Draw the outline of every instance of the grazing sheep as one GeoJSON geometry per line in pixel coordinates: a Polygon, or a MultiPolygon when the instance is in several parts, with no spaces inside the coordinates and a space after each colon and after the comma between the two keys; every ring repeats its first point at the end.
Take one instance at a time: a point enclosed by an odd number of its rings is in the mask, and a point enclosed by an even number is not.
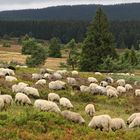
{"type": "Polygon", "coordinates": [[[89,77],[88,80],[89,83],[97,83],[99,81],[97,79],[93,77],[89,77]]]}
{"type": "Polygon", "coordinates": [[[85,121],[82,116],[78,113],[70,111],[64,110],[66,111],[62,111],[61,114],[64,118],[74,122],[82,124],[86,122],[85,121]]]}
{"type": "Polygon", "coordinates": [[[8,75],[7,76],[11,75],[15,75],[14,71],[10,69],[6,68],[7,69],[3,68],[0,68],[0,73],[4,76],[8,75]]]}
{"type": "Polygon", "coordinates": [[[82,85],[80,87],[80,91],[83,93],[87,93],[85,92],[89,93],[90,92],[90,88],[87,86],[82,85]]]}
{"type": "Polygon", "coordinates": [[[140,127],[140,116],[138,117],[137,117],[130,123],[129,128],[140,127]]]}
{"type": "Polygon", "coordinates": [[[140,85],[140,81],[135,81],[134,84],[136,86],[140,85]]]}
{"type": "Polygon", "coordinates": [[[114,132],[115,131],[119,129],[125,129],[126,127],[126,125],[123,119],[119,118],[114,118],[112,119],[111,120],[111,128],[114,132]]]}
{"type": "Polygon", "coordinates": [[[58,81],[53,81],[49,83],[49,89],[55,90],[59,90],[67,88],[66,87],[66,83],[62,81],[56,80],[58,81]]]}
{"type": "Polygon", "coordinates": [[[76,85],[77,83],[75,79],[76,78],[67,77],[67,83],[71,85],[76,85]]]}
{"type": "Polygon", "coordinates": [[[133,113],[127,120],[127,124],[130,124],[132,121],[133,123],[133,121],[136,117],[140,117],[140,113],[133,113]]]}
{"type": "Polygon", "coordinates": [[[114,82],[113,78],[109,77],[106,77],[105,80],[107,83],[112,84],[114,82]]]}
{"type": "Polygon", "coordinates": [[[0,98],[2,98],[4,102],[5,105],[10,106],[12,104],[13,100],[11,95],[0,95],[0,98]]]}
{"type": "Polygon", "coordinates": [[[89,85],[90,91],[92,94],[96,93],[96,87],[98,87],[98,84],[92,83],[89,85]]]}
{"type": "Polygon", "coordinates": [[[35,80],[39,80],[43,78],[43,76],[42,75],[37,73],[33,73],[32,75],[32,79],[35,80]]]}
{"type": "Polygon", "coordinates": [[[67,70],[57,70],[56,72],[62,75],[66,75],[68,73],[67,70]]]}
{"type": "Polygon", "coordinates": [[[5,105],[4,106],[4,101],[1,97],[0,99],[0,111],[2,111],[3,110],[5,105]]]}
{"type": "Polygon", "coordinates": [[[140,96],[140,89],[136,89],[135,92],[135,96],[140,96]]]}
{"type": "Polygon", "coordinates": [[[78,71],[72,71],[71,74],[72,72],[72,76],[74,76],[74,77],[79,75],[78,71]]]}
{"type": "Polygon", "coordinates": [[[91,117],[93,117],[95,113],[95,109],[93,104],[88,104],[85,108],[85,110],[86,114],[87,114],[91,117]]]}
{"type": "Polygon", "coordinates": [[[48,68],[42,68],[38,71],[40,71],[40,74],[44,74],[48,72],[47,69],[48,68]]]}
{"type": "Polygon", "coordinates": [[[36,88],[30,87],[25,87],[24,89],[24,93],[28,96],[39,97],[40,96],[38,90],[36,88]]]}
{"type": "Polygon", "coordinates": [[[24,65],[20,66],[22,65],[16,65],[16,68],[28,68],[28,66],[24,65]]]}
{"type": "Polygon", "coordinates": [[[118,87],[119,86],[125,86],[125,80],[124,79],[121,79],[117,80],[118,87]]]}
{"type": "Polygon", "coordinates": [[[47,73],[48,73],[52,74],[54,71],[55,70],[49,69],[47,67],[47,73]]]}
{"type": "Polygon", "coordinates": [[[51,101],[59,101],[60,100],[60,96],[58,94],[54,93],[49,93],[48,96],[48,100],[51,101]]]}
{"type": "Polygon", "coordinates": [[[103,74],[99,72],[95,72],[95,75],[102,76],[103,74]]]}
{"type": "Polygon", "coordinates": [[[14,84],[12,87],[12,92],[16,92],[14,93],[20,92],[24,92],[24,88],[28,86],[28,84],[21,82],[17,83],[19,84],[14,84]]]}
{"type": "Polygon", "coordinates": [[[102,87],[105,87],[109,84],[105,81],[101,81],[100,84],[102,87]]]}
{"type": "Polygon", "coordinates": [[[5,80],[9,82],[17,81],[17,78],[12,76],[7,76],[6,75],[5,80]]]}
{"type": "Polygon", "coordinates": [[[41,111],[45,111],[52,112],[60,113],[61,111],[57,105],[57,104],[51,101],[44,100],[40,99],[36,100],[34,103],[34,107],[41,110],[41,111]]]}
{"type": "Polygon", "coordinates": [[[59,102],[61,106],[65,107],[69,109],[69,108],[73,108],[73,106],[70,101],[70,100],[64,97],[60,98],[59,102]]]}
{"type": "Polygon", "coordinates": [[[26,105],[24,104],[32,105],[31,101],[28,96],[22,93],[17,93],[15,97],[15,102],[21,104],[26,105]]]}
{"type": "Polygon", "coordinates": [[[53,74],[53,78],[56,80],[61,80],[62,79],[62,75],[56,72],[53,74]]]}
{"type": "Polygon", "coordinates": [[[105,95],[106,95],[107,91],[105,87],[99,86],[97,86],[96,89],[96,94],[105,95]]]}
{"type": "Polygon", "coordinates": [[[45,73],[43,77],[44,78],[50,80],[52,79],[52,75],[48,73],[45,73]]]}
{"type": "Polygon", "coordinates": [[[122,86],[118,86],[117,89],[117,91],[121,94],[126,92],[126,88],[122,86]]]}
{"type": "Polygon", "coordinates": [[[39,80],[34,84],[39,85],[45,85],[46,84],[46,80],[45,79],[41,79],[39,80]]]}
{"type": "Polygon", "coordinates": [[[94,116],[88,125],[90,127],[96,130],[96,129],[100,128],[101,132],[102,130],[105,131],[110,131],[111,129],[111,117],[108,115],[101,115],[97,116],[94,116]]]}
{"type": "Polygon", "coordinates": [[[126,90],[129,91],[133,89],[132,85],[128,84],[126,84],[125,87],[126,90]]]}
{"type": "Polygon", "coordinates": [[[135,76],[135,74],[131,74],[131,76],[135,76]]]}
{"type": "Polygon", "coordinates": [[[118,95],[117,91],[110,88],[108,89],[107,90],[107,96],[110,97],[117,97],[118,99],[118,95]]]}

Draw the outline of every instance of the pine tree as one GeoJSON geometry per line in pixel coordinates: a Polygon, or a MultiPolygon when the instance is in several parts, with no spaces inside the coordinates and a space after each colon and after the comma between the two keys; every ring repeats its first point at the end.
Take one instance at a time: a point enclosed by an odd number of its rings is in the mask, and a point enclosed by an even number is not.
{"type": "Polygon", "coordinates": [[[49,50],[49,55],[50,57],[59,58],[61,57],[61,49],[60,40],[59,39],[54,37],[54,39],[53,37],[50,41],[49,50]]]}
{"type": "Polygon", "coordinates": [[[117,56],[115,49],[115,45],[113,36],[111,32],[109,30],[109,23],[107,18],[105,14],[102,10],[103,9],[99,8],[96,13],[96,15],[94,19],[89,27],[87,34],[87,36],[84,41],[82,49],[80,65],[80,69],[83,71],[95,71],[99,70],[99,66],[103,63],[103,60],[107,58],[107,56],[114,58],[117,56]]]}

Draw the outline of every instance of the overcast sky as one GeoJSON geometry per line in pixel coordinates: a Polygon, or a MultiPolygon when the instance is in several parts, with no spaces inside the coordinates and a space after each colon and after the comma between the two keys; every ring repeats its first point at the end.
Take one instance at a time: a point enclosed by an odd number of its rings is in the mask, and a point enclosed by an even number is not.
{"type": "Polygon", "coordinates": [[[5,10],[21,9],[36,8],[40,8],[53,6],[62,5],[69,5],[86,4],[103,4],[107,5],[108,4],[125,3],[140,2],[140,0],[0,0],[0,11],[5,10]]]}

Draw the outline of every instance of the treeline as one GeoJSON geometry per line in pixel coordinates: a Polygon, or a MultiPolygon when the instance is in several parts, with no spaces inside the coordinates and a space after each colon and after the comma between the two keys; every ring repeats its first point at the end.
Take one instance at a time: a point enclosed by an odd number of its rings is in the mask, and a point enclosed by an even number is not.
{"type": "MultiPolygon", "coordinates": [[[[90,23],[86,21],[0,21],[0,36],[2,37],[6,35],[10,36],[11,37],[18,37],[22,36],[26,34],[29,34],[34,37],[40,39],[50,40],[51,38],[56,37],[60,39],[62,43],[66,43],[70,41],[70,40],[74,38],[76,41],[77,42],[82,42],[86,35],[87,28],[90,23]]],[[[114,35],[117,48],[129,48],[133,47],[137,49],[139,48],[140,40],[140,21],[112,21],[111,24],[110,29],[114,35]]]]}

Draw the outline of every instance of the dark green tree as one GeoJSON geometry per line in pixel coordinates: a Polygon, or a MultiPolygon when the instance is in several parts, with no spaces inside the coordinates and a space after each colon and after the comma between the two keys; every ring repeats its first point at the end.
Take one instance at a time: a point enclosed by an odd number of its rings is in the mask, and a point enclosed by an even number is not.
{"type": "Polygon", "coordinates": [[[79,58],[78,60],[79,55],[77,47],[77,45],[74,39],[72,39],[67,45],[68,49],[69,49],[68,53],[67,64],[72,67],[73,71],[74,70],[78,63],[79,58]]]}
{"type": "Polygon", "coordinates": [[[132,66],[136,66],[138,63],[138,59],[135,51],[133,47],[130,52],[130,62],[132,66]]]}
{"type": "Polygon", "coordinates": [[[61,57],[61,49],[60,40],[59,39],[54,37],[54,39],[53,37],[50,41],[49,50],[49,55],[50,57],[59,58],[61,57]]]}
{"type": "Polygon", "coordinates": [[[94,19],[89,27],[87,34],[87,36],[84,41],[82,49],[80,64],[80,69],[83,71],[95,71],[99,70],[100,65],[104,62],[102,61],[107,58],[107,56],[114,58],[117,56],[115,49],[115,45],[113,36],[109,29],[109,23],[107,17],[101,8],[99,8],[96,13],[96,15],[94,19]]]}

